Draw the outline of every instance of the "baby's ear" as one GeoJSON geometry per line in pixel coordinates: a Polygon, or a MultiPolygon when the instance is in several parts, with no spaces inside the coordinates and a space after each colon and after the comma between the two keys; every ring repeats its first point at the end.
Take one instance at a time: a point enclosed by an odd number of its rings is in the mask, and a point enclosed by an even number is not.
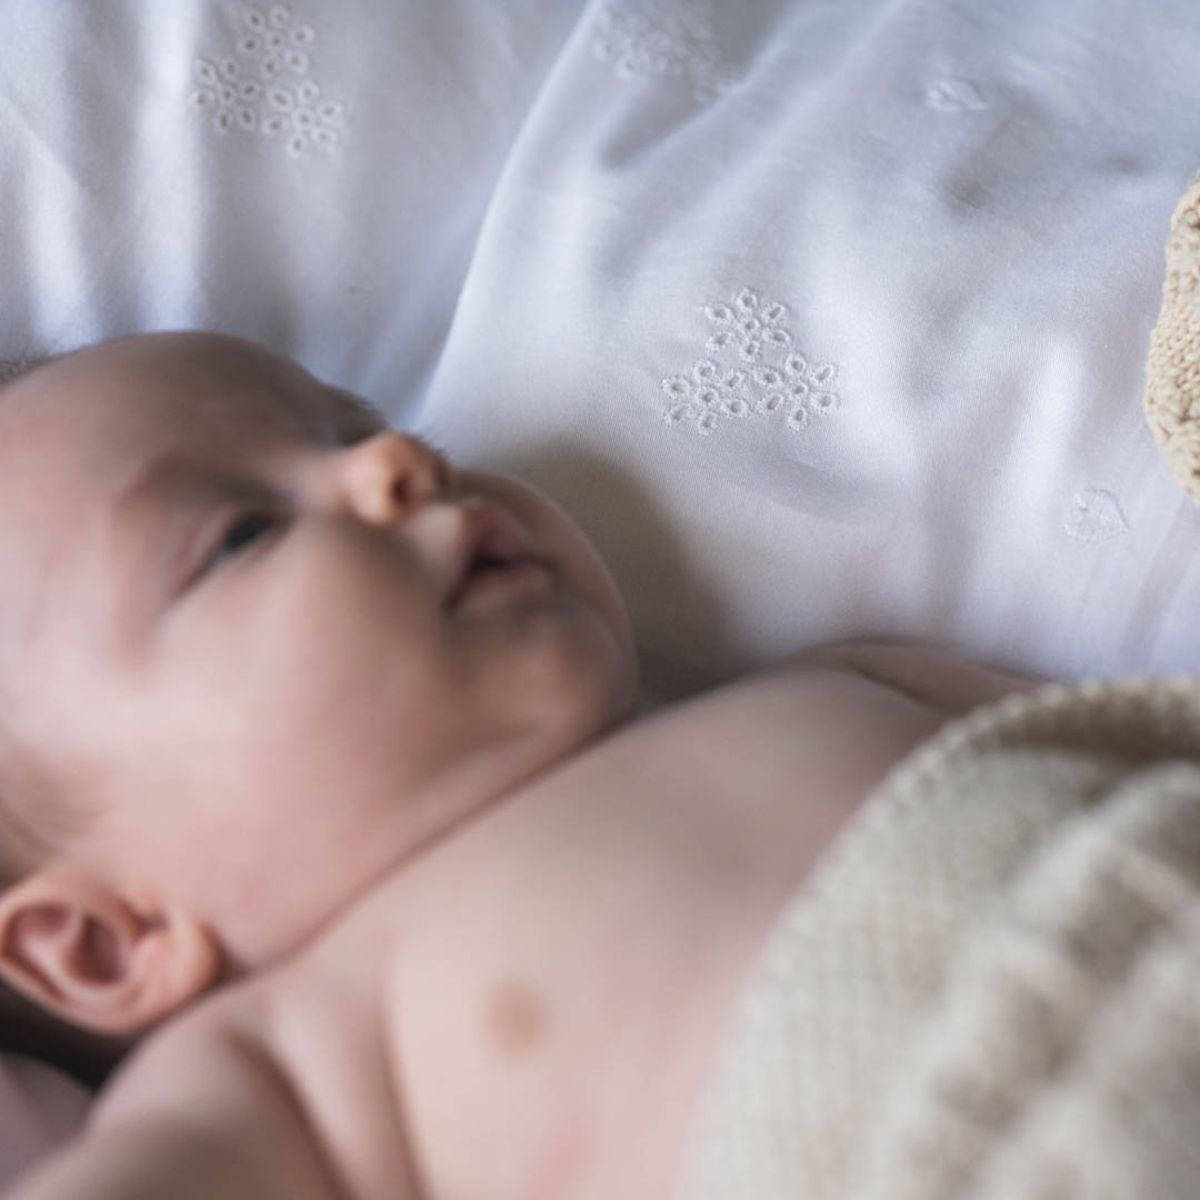
{"type": "Polygon", "coordinates": [[[214,936],[193,915],[177,907],[140,901],[136,905],[106,884],[82,872],[50,867],[39,869],[0,894],[0,975],[11,987],[68,1022],[105,1034],[127,1035],[140,1033],[184,1006],[219,980],[221,972],[220,954],[214,936]]]}

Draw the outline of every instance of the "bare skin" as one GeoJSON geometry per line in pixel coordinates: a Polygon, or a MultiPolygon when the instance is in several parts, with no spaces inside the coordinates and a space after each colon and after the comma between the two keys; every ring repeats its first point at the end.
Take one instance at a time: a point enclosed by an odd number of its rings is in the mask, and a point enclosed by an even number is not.
{"type": "Polygon", "coordinates": [[[157,1035],[105,1095],[88,1136],[17,1196],[154,1195],[153,1180],[173,1178],[180,1161],[204,1154],[196,1179],[228,1196],[256,1196],[286,1162],[298,1174],[289,1195],[537,1200],[677,1195],[691,1127],[744,979],[783,905],[890,766],[956,714],[1028,684],[914,647],[868,645],[829,648],[624,727],[476,822],[426,858],[389,878],[295,960],[218,994],[157,1035]],[[863,670],[897,677],[896,686],[869,679],[863,670]],[[153,1168],[156,1138],[161,1138],[161,1174],[153,1168]]]}
{"type": "MultiPolygon", "coordinates": [[[[633,721],[628,632],[595,565],[557,527],[552,561],[587,604],[579,611],[536,582],[496,588],[471,618],[487,628],[559,630],[532,684],[516,698],[488,688],[469,714],[476,739],[453,743],[475,770],[429,756],[392,807],[402,810],[423,787],[440,822],[433,833],[381,819],[383,798],[354,799],[350,818],[284,792],[263,802],[281,828],[300,804],[309,821],[351,821],[377,842],[392,837],[390,854],[346,834],[334,847],[294,835],[291,858],[222,879],[219,853],[191,887],[183,862],[172,876],[137,838],[115,840],[111,830],[129,831],[129,815],[0,905],[0,928],[26,950],[0,963],[13,985],[95,1028],[118,1033],[169,1017],[110,1082],[83,1137],[29,1176],[17,1197],[241,1196],[629,1200],[677,1195],[690,1133],[741,988],[780,910],[889,769],[952,717],[1032,683],[912,646],[869,644],[827,648],[633,721]],[[52,911],[104,926],[116,948],[100,981],[38,932],[52,911]],[[564,719],[561,705],[604,668],[603,681],[564,719]],[[527,720],[510,745],[501,720],[519,700],[527,720]],[[236,888],[247,910],[203,890],[236,888]],[[275,888],[296,904],[267,904],[275,888]],[[322,852],[339,855],[321,879],[322,852]]],[[[551,529],[521,497],[521,517],[543,537],[551,529]]],[[[194,844],[209,828],[174,815],[194,844]]],[[[509,496],[503,481],[478,478],[494,497],[509,496]]],[[[433,666],[424,686],[444,686],[433,666]]],[[[155,820],[142,801],[136,820],[155,820]]]]}

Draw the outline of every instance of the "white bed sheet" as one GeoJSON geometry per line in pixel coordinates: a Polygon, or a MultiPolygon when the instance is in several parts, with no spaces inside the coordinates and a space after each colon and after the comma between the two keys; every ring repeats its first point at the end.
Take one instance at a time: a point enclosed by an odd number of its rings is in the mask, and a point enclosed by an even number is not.
{"type": "Polygon", "coordinates": [[[295,0],[287,5],[225,0],[7,0],[0,10],[0,359],[34,355],[132,331],[196,326],[247,335],[370,397],[394,419],[434,437],[464,465],[515,472],[556,496],[597,542],[631,605],[649,690],[661,700],[685,695],[810,644],[863,634],[935,638],[973,656],[1052,677],[1198,669],[1200,515],[1171,480],[1140,414],[1144,358],[1159,302],[1168,216],[1200,161],[1200,7],[1187,0],[591,0],[295,0]]]}
{"type": "Polygon", "coordinates": [[[595,537],[630,601],[651,683],[677,696],[816,642],[872,634],[938,638],[966,653],[1055,678],[1200,666],[1200,516],[1169,478],[1140,412],[1144,357],[1159,304],[1169,213],[1200,161],[1200,6],[1168,2],[922,0],[710,3],[593,4],[548,78],[499,179],[422,419],[464,460],[514,470],[558,496],[595,537]],[[798,404],[777,378],[811,393],[798,404]]]}
{"type": "Polygon", "coordinates": [[[582,7],[582,0],[301,0],[293,5],[248,0],[5,0],[0,10],[0,269],[6,282],[0,307],[0,358],[57,350],[133,331],[196,326],[240,334],[302,359],[310,369],[370,394],[399,419],[408,414],[437,357],[488,197],[516,133],[582,7]]]}

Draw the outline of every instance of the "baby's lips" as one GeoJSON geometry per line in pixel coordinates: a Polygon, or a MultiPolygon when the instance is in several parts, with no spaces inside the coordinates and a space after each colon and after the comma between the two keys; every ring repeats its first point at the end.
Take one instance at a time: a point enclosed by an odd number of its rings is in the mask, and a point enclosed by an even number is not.
{"type": "Polygon", "coordinates": [[[531,536],[522,524],[510,513],[490,501],[474,500],[463,504],[465,519],[452,584],[446,596],[447,606],[453,606],[471,573],[472,564],[481,556],[507,561],[534,556],[535,547],[531,536]]]}
{"type": "Polygon", "coordinates": [[[492,556],[508,560],[531,555],[534,550],[532,538],[524,526],[507,510],[489,502],[485,505],[486,517],[482,534],[476,545],[475,553],[486,553],[492,556]]]}

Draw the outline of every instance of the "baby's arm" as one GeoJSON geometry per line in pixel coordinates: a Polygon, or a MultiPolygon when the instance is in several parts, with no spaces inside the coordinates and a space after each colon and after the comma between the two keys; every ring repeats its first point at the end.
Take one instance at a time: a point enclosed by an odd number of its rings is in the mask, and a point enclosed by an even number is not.
{"type": "MultiPolygon", "coordinates": [[[[270,1058],[244,1035],[208,1024],[165,1030],[141,1050],[103,1094],[84,1132],[19,1180],[8,1200],[257,1200],[269,1196],[285,1196],[292,1200],[339,1200],[344,1195],[323,1158],[294,1094],[270,1058]]],[[[399,1180],[396,1195],[401,1200],[410,1195],[399,1180]]]]}

